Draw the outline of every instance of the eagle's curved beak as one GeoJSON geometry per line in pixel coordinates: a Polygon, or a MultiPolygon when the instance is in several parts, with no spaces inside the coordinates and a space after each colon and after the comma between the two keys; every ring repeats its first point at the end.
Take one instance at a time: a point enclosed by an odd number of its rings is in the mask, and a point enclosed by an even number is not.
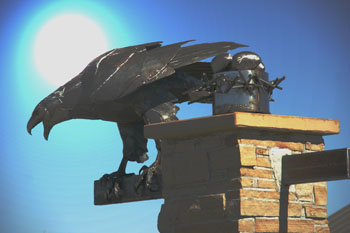
{"type": "Polygon", "coordinates": [[[39,104],[34,110],[31,117],[28,122],[27,125],[27,130],[30,135],[33,128],[37,126],[39,123],[43,122],[44,128],[44,137],[47,141],[49,133],[52,127],[49,126],[49,125],[44,118],[47,113],[47,109],[42,106],[39,104]]]}
{"type": "Polygon", "coordinates": [[[48,124],[44,121],[43,120],[44,130],[44,136],[45,140],[48,140],[49,135],[51,130],[53,126],[48,124]]]}
{"type": "Polygon", "coordinates": [[[40,116],[36,115],[33,114],[29,120],[27,124],[27,130],[30,135],[32,135],[31,130],[36,126],[42,121],[42,118],[40,116]]]}

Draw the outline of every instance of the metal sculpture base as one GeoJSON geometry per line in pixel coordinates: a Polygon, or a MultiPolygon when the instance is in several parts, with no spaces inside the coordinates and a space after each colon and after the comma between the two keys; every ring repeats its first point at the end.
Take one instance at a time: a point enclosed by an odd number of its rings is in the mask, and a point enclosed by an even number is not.
{"type": "Polygon", "coordinates": [[[137,201],[157,199],[162,198],[161,180],[161,176],[159,174],[156,178],[156,182],[159,182],[159,187],[160,187],[158,191],[150,191],[143,182],[136,190],[137,183],[140,181],[140,175],[132,175],[128,176],[124,176],[119,183],[112,179],[107,180],[102,178],[98,180],[94,181],[94,205],[103,205],[121,203],[137,201]]]}

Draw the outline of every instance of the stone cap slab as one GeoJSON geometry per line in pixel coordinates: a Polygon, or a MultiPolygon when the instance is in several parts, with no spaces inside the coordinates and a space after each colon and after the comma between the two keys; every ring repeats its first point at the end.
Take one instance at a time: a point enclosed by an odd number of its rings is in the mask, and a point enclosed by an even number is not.
{"type": "Polygon", "coordinates": [[[340,132],[338,120],[316,118],[292,116],[279,115],[255,113],[239,112],[231,113],[191,119],[146,125],[144,131],[145,138],[162,139],[176,139],[207,135],[213,133],[235,131],[244,129],[249,130],[257,130],[274,131],[292,133],[296,133],[322,135],[338,134],[340,132]]]}

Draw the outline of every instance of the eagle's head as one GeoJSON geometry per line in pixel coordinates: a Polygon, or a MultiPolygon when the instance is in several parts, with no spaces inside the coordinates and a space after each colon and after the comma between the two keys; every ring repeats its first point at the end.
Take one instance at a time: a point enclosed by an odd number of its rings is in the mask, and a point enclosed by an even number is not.
{"type": "Polygon", "coordinates": [[[41,101],[35,108],[30,119],[27,124],[27,130],[29,134],[31,134],[31,130],[37,125],[42,122],[44,127],[44,137],[47,141],[50,132],[53,126],[59,123],[70,119],[70,110],[64,107],[63,100],[64,87],[61,87],[41,101]]]}

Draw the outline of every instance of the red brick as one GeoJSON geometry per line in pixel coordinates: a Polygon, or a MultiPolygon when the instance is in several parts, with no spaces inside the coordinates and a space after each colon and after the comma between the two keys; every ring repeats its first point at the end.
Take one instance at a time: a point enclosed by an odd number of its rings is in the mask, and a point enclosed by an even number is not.
{"type": "Polygon", "coordinates": [[[258,179],[257,182],[259,188],[274,189],[276,189],[276,182],[273,180],[262,180],[258,179]]]}
{"type": "Polygon", "coordinates": [[[305,206],[306,216],[309,217],[323,218],[327,218],[327,209],[325,208],[319,207],[305,206]]]}
{"type": "Polygon", "coordinates": [[[248,144],[258,146],[270,147],[287,148],[294,151],[299,151],[303,152],[305,148],[305,146],[303,143],[287,142],[278,141],[264,140],[246,139],[238,139],[238,143],[243,144],[248,144]]]}
{"type": "Polygon", "coordinates": [[[268,157],[257,157],[256,160],[257,166],[262,167],[272,168],[271,167],[271,163],[268,157]]]}
{"type": "Polygon", "coordinates": [[[296,201],[297,199],[296,195],[292,192],[289,192],[289,199],[288,197],[289,201],[296,201]]]}
{"type": "Polygon", "coordinates": [[[315,224],[322,225],[328,224],[328,219],[320,219],[322,220],[319,219],[317,220],[313,220],[315,224]]]}
{"type": "Polygon", "coordinates": [[[330,233],[330,230],[328,226],[316,226],[315,230],[316,228],[316,233],[330,233]]]}
{"type": "Polygon", "coordinates": [[[246,190],[242,189],[241,191],[240,189],[240,196],[242,197],[253,198],[268,199],[272,199],[279,200],[280,196],[279,192],[271,191],[266,191],[250,190],[246,190]]]}
{"type": "Polygon", "coordinates": [[[313,184],[311,183],[307,183],[303,184],[297,184],[295,185],[296,191],[296,193],[298,200],[303,201],[307,201],[312,202],[313,200],[313,184]]]}
{"type": "Polygon", "coordinates": [[[272,202],[256,200],[248,200],[244,199],[240,201],[241,203],[241,215],[244,216],[279,216],[279,202],[272,202]]]}
{"type": "MultiPolygon", "coordinates": [[[[259,200],[253,200],[241,199],[241,215],[246,216],[263,216],[267,217],[269,216],[273,217],[275,216],[279,216],[279,202],[274,202],[259,200]]],[[[289,203],[288,206],[288,216],[293,217],[300,217],[301,215],[302,206],[301,204],[293,203],[289,203]]]]}
{"type": "Polygon", "coordinates": [[[242,167],[243,166],[255,166],[257,162],[256,157],[255,150],[256,150],[255,146],[247,145],[239,145],[240,155],[240,159],[242,167]]]}
{"type": "MultiPolygon", "coordinates": [[[[256,232],[279,232],[279,220],[277,219],[265,219],[257,218],[255,221],[255,228],[256,232]]],[[[294,220],[288,219],[288,232],[296,232],[300,233],[301,232],[314,232],[314,226],[312,221],[310,220],[294,220]]]]}
{"type": "Polygon", "coordinates": [[[289,203],[288,206],[288,216],[293,217],[301,217],[302,206],[301,204],[293,203],[289,203]]]}
{"type": "Polygon", "coordinates": [[[325,205],[323,206],[327,205],[327,187],[323,186],[314,186],[314,190],[315,204],[318,205],[325,205]]]}
{"type": "MultiPolygon", "coordinates": [[[[255,225],[253,219],[240,219],[238,222],[238,231],[241,232],[255,232],[255,225]]],[[[217,232],[216,230],[215,232],[217,232]]]]}
{"type": "Polygon", "coordinates": [[[253,187],[254,181],[252,178],[242,177],[240,179],[241,186],[244,187],[253,187]]]}
{"type": "Polygon", "coordinates": [[[305,149],[307,150],[318,151],[323,151],[324,149],[324,145],[323,143],[319,144],[312,144],[309,142],[308,141],[305,145],[305,149]]]}
{"type": "Polygon", "coordinates": [[[265,148],[261,148],[257,147],[256,150],[256,154],[259,155],[269,155],[269,150],[265,148]]]}
{"type": "Polygon", "coordinates": [[[272,170],[253,169],[247,168],[241,168],[240,171],[242,176],[254,177],[265,178],[273,178],[273,174],[272,170]]]}

